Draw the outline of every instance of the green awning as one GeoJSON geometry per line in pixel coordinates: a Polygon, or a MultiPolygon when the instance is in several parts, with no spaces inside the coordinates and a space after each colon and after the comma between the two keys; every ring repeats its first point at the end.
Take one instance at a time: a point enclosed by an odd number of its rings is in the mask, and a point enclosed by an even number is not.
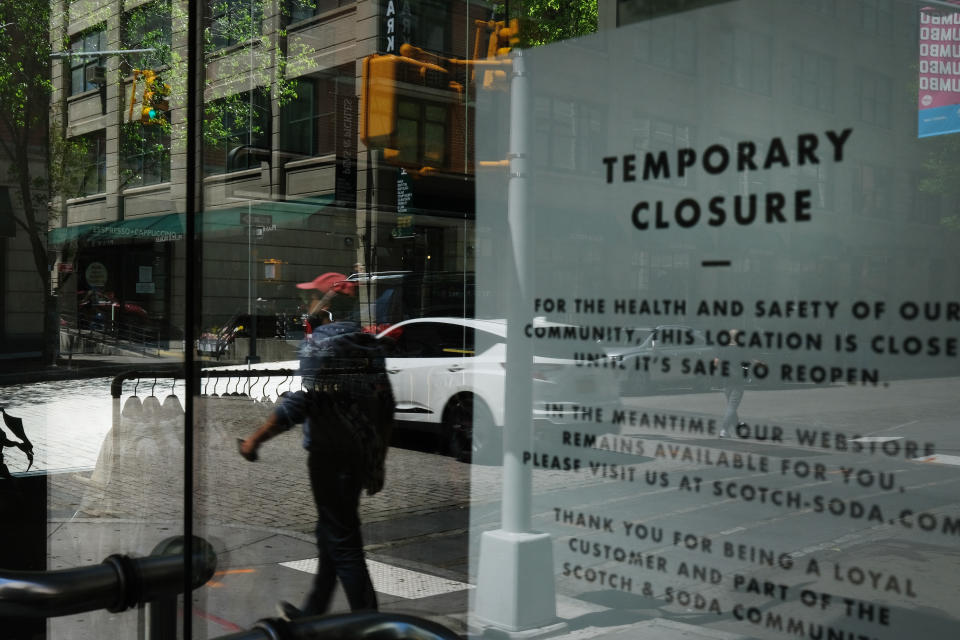
{"type": "Polygon", "coordinates": [[[184,239],[184,229],[183,214],[163,214],[165,215],[143,217],[103,223],[94,223],[51,229],[48,235],[48,245],[57,246],[82,238],[86,244],[112,244],[125,241],[142,240],[157,242],[166,242],[184,239]]]}
{"type": "MultiPolygon", "coordinates": [[[[253,227],[284,229],[305,228],[311,216],[319,212],[333,201],[333,195],[307,198],[291,201],[252,201],[248,204],[223,209],[200,212],[198,219],[203,234],[223,232],[235,233],[253,227]]],[[[139,240],[154,242],[163,242],[183,240],[185,232],[185,214],[163,214],[102,223],[86,224],[50,229],[47,242],[51,246],[59,246],[75,240],[91,245],[114,244],[139,240]]]]}
{"type": "Polygon", "coordinates": [[[284,201],[253,201],[228,208],[204,211],[200,217],[203,232],[208,233],[225,231],[234,232],[251,227],[258,227],[284,229],[292,229],[305,228],[311,216],[321,211],[333,201],[333,195],[328,196],[315,197],[284,201]]]}

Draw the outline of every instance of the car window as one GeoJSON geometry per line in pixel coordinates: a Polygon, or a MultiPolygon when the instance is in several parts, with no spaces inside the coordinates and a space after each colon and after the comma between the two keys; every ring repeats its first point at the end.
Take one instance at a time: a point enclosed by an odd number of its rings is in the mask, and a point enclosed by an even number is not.
{"type": "Polygon", "coordinates": [[[475,355],[475,330],[471,327],[453,324],[438,324],[436,335],[438,353],[433,357],[462,357],[475,355]]]}
{"type": "Polygon", "coordinates": [[[394,340],[395,344],[390,353],[390,357],[419,358],[461,357],[474,355],[474,330],[470,327],[446,323],[424,322],[426,323],[415,323],[393,328],[383,336],[394,340]]]}

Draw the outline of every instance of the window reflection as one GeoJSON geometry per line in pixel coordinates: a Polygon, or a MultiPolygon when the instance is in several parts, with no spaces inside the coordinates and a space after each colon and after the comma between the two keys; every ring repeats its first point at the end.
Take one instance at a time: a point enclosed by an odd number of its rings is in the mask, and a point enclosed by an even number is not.
{"type": "MultiPolygon", "coordinates": [[[[40,75],[53,89],[26,113],[50,115],[27,136],[26,156],[0,163],[0,327],[5,361],[44,351],[67,379],[121,364],[178,367],[189,354],[204,370],[225,366],[261,368],[294,362],[310,326],[312,299],[300,285],[333,271],[355,288],[363,332],[392,336],[409,424],[429,419],[439,443],[404,450],[393,471],[410,482],[368,507],[388,522],[398,512],[419,519],[430,509],[469,504],[470,474],[485,505],[496,500],[497,465],[466,467],[442,452],[469,460],[472,430],[504,426],[504,335],[469,325],[475,315],[502,316],[510,237],[492,222],[507,210],[508,72],[474,74],[459,64],[474,54],[475,25],[529,3],[314,0],[213,0],[205,3],[203,95],[186,96],[182,0],[58,2],[43,41],[94,55],[57,58],[40,75]],[[363,58],[398,52],[403,43],[417,47],[416,64],[400,67],[384,95],[396,97],[381,136],[363,141],[359,100],[363,58]],[[185,122],[191,100],[203,100],[202,207],[197,254],[186,253],[185,122]],[[164,125],[139,122],[145,83],[135,70],[160,72],[173,88],[164,125]],[[197,316],[185,318],[188,264],[201,255],[197,316]],[[466,373],[487,376],[491,394],[475,404],[480,384],[466,373]],[[25,191],[12,179],[25,165],[32,173],[25,191]],[[491,129],[475,130],[475,112],[484,109],[491,129]],[[28,215],[36,222],[47,244],[28,234],[28,215]],[[191,324],[201,332],[193,345],[183,339],[191,324]],[[474,272],[497,271],[478,288],[474,272]],[[152,51],[101,54],[125,47],[152,51]]],[[[777,296],[885,299],[895,287],[930,296],[956,290],[956,270],[947,250],[957,229],[955,135],[917,142],[914,111],[900,103],[915,93],[916,6],[891,0],[683,1],[618,0],[585,4],[584,22],[543,2],[525,23],[543,41],[588,33],[597,25],[635,25],[626,39],[613,30],[570,46],[569,66],[541,65],[533,77],[582,77],[579,83],[538,84],[530,106],[530,172],[549,193],[530,256],[539,288],[556,287],[552,295],[598,299],[612,289],[637,300],[733,296],[737,277],[772,284],[777,296]],[[768,152],[773,135],[817,132],[823,159],[830,155],[822,130],[853,126],[859,153],[839,167],[824,162],[706,174],[699,170],[637,182],[628,206],[645,199],[669,201],[713,197],[809,190],[810,212],[828,231],[777,227],[758,241],[739,245],[730,223],[699,245],[694,231],[668,238],[637,234],[610,195],[614,186],[588,198],[609,154],[666,154],[754,140],[757,158],[768,152]],[[732,249],[730,271],[705,272],[701,261],[732,249]],[[602,226],[616,215],[622,224],[611,231],[602,226]],[[617,102],[637,89],[637,100],[617,102]]],[[[168,381],[123,391],[130,403],[111,426],[111,408],[102,404],[103,380],[50,387],[56,410],[23,393],[11,396],[47,417],[51,439],[67,424],[70,444],[56,455],[65,477],[52,480],[49,512],[101,528],[122,528],[122,545],[141,554],[149,552],[156,517],[175,530],[189,516],[227,541],[229,566],[217,585],[203,592],[208,637],[224,633],[212,616],[241,610],[229,623],[241,627],[271,612],[263,590],[299,588],[282,563],[312,558],[313,505],[290,460],[304,454],[294,436],[252,473],[236,459],[234,444],[254,416],[300,382],[263,379],[205,385],[197,416],[141,412],[182,388],[168,381]],[[183,514],[184,445],[191,432],[201,449],[195,510],[183,514]],[[300,536],[295,550],[232,552],[263,534],[300,536]],[[266,484],[283,486],[278,495],[257,494],[266,484]]],[[[622,402],[612,371],[583,365],[605,348],[591,343],[572,361],[570,343],[546,343],[534,378],[545,388],[573,388],[577,396],[554,396],[558,402],[622,402]]],[[[808,398],[863,389],[792,384],[748,392],[743,415],[767,417],[748,402],[796,400],[791,419],[822,424],[913,411],[913,406],[867,407],[831,414],[808,398]]],[[[649,378],[628,382],[631,406],[710,415],[720,395],[709,379],[683,377],[649,385],[649,378]]],[[[628,361],[692,356],[641,340],[667,319],[649,316],[602,318],[639,332],[628,361]]],[[[66,522],[52,544],[75,564],[119,537],[71,538],[78,522],[66,522]]],[[[572,485],[570,475],[537,472],[538,500],[559,499],[572,485]]],[[[952,415],[948,399],[918,408],[947,425],[952,415]]],[[[601,506],[607,478],[596,478],[579,496],[601,506]]],[[[634,487],[623,483],[618,510],[632,518],[634,487]]],[[[716,517],[690,493],[696,528],[716,517]]],[[[465,551],[448,564],[468,582],[465,551]]],[[[920,358],[897,375],[931,374],[920,358]]],[[[704,350],[704,331],[692,328],[691,351],[704,350]]],[[[870,361],[863,351],[839,354],[848,364],[870,361]]],[[[779,544],[780,535],[755,534],[756,544],[779,544]]],[[[820,529],[809,526],[810,545],[826,544],[820,529]]],[[[934,373],[955,375],[954,361],[945,360],[934,373]]],[[[649,469],[649,461],[626,458],[627,466],[649,469]]],[[[498,454],[497,438],[476,441],[498,454]]],[[[462,529],[448,546],[467,545],[462,529]]],[[[564,596],[584,591],[564,581],[564,596]]],[[[558,319],[577,329],[583,317],[558,319]]],[[[74,618],[56,629],[66,638],[74,618]]],[[[704,450],[736,446],[710,441],[704,450]]],[[[687,328],[690,316],[668,320],[687,328]]],[[[631,443],[650,434],[634,429],[631,443]]],[[[671,518],[670,504],[654,517],[671,518]]],[[[0,143],[14,138],[0,127],[0,143]]]]}
{"type": "Polygon", "coordinates": [[[211,174],[231,172],[260,166],[260,161],[269,155],[271,127],[272,122],[269,93],[263,88],[257,88],[213,101],[206,106],[207,123],[205,129],[204,165],[207,172],[211,174]]]}
{"type": "MultiPolygon", "coordinates": [[[[98,72],[98,68],[104,65],[104,57],[84,55],[75,55],[70,58],[70,95],[75,95],[98,88],[97,76],[102,74],[98,72]]],[[[77,54],[101,51],[106,49],[106,30],[102,27],[98,27],[75,37],[71,41],[70,50],[77,54]]]]}
{"type": "Polygon", "coordinates": [[[263,0],[209,0],[209,15],[210,25],[208,31],[208,49],[214,51],[250,40],[260,35],[263,16],[263,0]]]}
{"type": "Polygon", "coordinates": [[[80,183],[79,190],[79,195],[93,195],[105,192],[106,188],[106,167],[107,163],[106,132],[101,130],[84,136],[75,141],[85,150],[84,169],[80,183]]]}
{"type": "Polygon", "coordinates": [[[172,28],[172,17],[171,0],[156,0],[134,8],[122,16],[122,44],[125,49],[154,49],[150,52],[133,53],[122,56],[127,73],[134,69],[149,69],[158,70],[169,65],[171,60],[172,28]]]}

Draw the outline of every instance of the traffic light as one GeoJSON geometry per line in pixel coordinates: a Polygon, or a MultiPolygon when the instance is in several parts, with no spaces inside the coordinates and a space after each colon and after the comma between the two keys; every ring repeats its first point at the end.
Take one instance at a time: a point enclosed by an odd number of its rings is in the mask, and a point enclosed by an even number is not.
{"type": "Polygon", "coordinates": [[[169,121],[169,103],[166,97],[170,92],[170,86],[162,81],[155,72],[145,69],[142,73],[144,80],[144,88],[141,111],[141,123],[146,124],[161,124],[169,121]]]}
{"type": "MultiPolygon", "coordinates": [[[[507,55],[513,47],[519,43],[519,20],[513,17],[508,24],[502,21],[496,22],[494,32],[491,36],[491,45],[495,39],[496,46],[494,55],[499,56],[507,55]]],[[[489,55],[487,57],[494,57],[489,55]]]]}
{"type": "Polygon", "coordinates": [[[398,121],[402,104],[425,102],[442,105],[458,101],[460,94],[452,85],[447,69],[435,63],[405,56],[373,54],[364,58],[362,72],[360,138],[370,148],[397,149],[398,121]]]}
{"type": "MultiPolygon", "coordinates": [[[[504,21],[487,21],[479,20],[475,22],[477,29],[475,38],[474,59],[490,59],[507,55],[519,42],[519,20],[515,18],[510,20],[509,24],[504,21]],[[487,45],[485,55],[482,50],[483,34],[487,34],[487,45]]],[[[506,81],[506,71],[502,69],[482,69],[482,86],[487,89],[493,88],[497,85],[506,81]]]]}

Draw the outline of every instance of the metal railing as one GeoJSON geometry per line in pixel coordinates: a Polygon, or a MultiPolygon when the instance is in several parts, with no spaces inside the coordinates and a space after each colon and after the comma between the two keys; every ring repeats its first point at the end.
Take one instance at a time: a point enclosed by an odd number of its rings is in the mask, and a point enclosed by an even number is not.
{"type": "MultiPolygon", "coordinates": [[[[150,622],[149,640],[175,640],[177,623],[176,596],[183,591],[185,577],[184,538],[174,537],[161,542],[150,556],[139,558],[118,554],[110,555],[99,565],[51,571],[20,571],[0,570],[0,618],[51,618],[104,609],[116,613],[144,604],[148,605],[150,622]]],[[[194,537],[192,546],[191,581],[193,589],[200,587],[212,577],[216,569],[217,557],[211,545],[203,539],[194,537]]]]}
{"type": "Polygon", "coordinates": [[[69,332],[75,342],[80,340],[112,346],[130,351],[159,354],[160,346],[160,333],[158,329],[140,326],[125,320],[98,319],[87,317],[82,314],[62,313],[60,317],[62,321],[61,327],[69,332]]]}

